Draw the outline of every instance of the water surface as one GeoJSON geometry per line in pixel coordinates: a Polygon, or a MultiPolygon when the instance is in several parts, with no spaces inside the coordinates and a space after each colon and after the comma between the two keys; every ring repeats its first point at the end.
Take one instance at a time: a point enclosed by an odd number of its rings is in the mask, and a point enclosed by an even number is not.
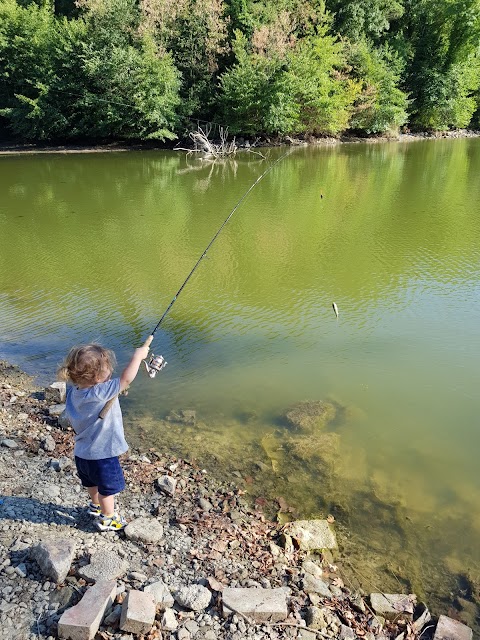
{"type": "MultiPolygon", "coordinates": [[[[444,607],[463,584],[460,574],[480,575],[480,482],[477,459],[480,445],[478,385],[480,292],[480,139],[293,149],[259,184],[230,221],[172,309],[152,345],[170,364],[154,381],[140,376],[123,403],[130,440],[150,446],[162,444],[222,474],[233,472],[255,499],[283,497],[299,516],[335,514],[345,550],[360,560],[369,587],[413,589],[444,607]],[[313,445],[281,420],[288,406],[306,399],[332,401],[337,408],[337,419],[326,429],[330,439],[313,445]],[[195,429],[162,422],[171,409],[196,409],[199,423],[195,429]],[[341,314],[337,320],[330,305],[335,301],[341,314]]],[[[146,152],[12,156],[0,157],[0,355],[38,375],[41,382],[51,381],[58,363],[73,344],[96,339],[115,349],[120,365],[155,325],[174,294],[224,219],[251,184],[285,149],[268,150],[266,160],[244,152],[232,160],[214,163],[177,152],[146,152]]]]}

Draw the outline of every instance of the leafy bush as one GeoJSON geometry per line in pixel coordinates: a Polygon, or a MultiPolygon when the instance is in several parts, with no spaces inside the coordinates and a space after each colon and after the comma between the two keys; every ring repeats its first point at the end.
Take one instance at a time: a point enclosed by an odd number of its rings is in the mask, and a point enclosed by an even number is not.
{"type": "Polygon", "coordinates": [[[322,133],[335,134],[345,128],[348,122],[352,103],[358,90],[357,85],[346,77],[342,70],[345,65],[341,45],[324,31],[311,38],[305,38],[283,55],[249,53],[246,38],[237,31],[234,49],[237,59],[236,64],[220,77],[221,99],[223,110],[222,118],[230,124],[232,131],[248,134],[262,132],[270,134],[322,133]]]}
{"type": "Polygon", "coordinates": [[[408,95],[399,88],[402,69],[402,63],[398,56],[389,48],[373,49],[365,41],[350,45],[348,59],[352,69],[352,73],[362,87],[355,104],[354,112],[350,121],[350,128],[362,130],[369,134],[376,133],[382,133],[397,129],[407,121],[408,95]]]}
{"type": "Polygon", "coordinates": [[[450,128],[463,128],[468,126],[477,108],[477,95],[480,85],[480,59],[475,56],[465,63],[452,65],[446,72],[440,72],[434,69],[424,71],[421,75],[423,82],[423,91],[417,102],[414,123],[419,128],[438,130],[444,130],[450,128]]]}
{"type": "Polygon", "coordinates": [[[84,17],[72,20],[54,18],[50,11],[32,4],[23,9],[11,0],[1,0],[0,60],[8,60],[0,80],[2,114],[8,119],[11,129],[19,138],[27,140],[45,140],[87,138],[162,139],[174,137],[179,84],[178,74],[168,54],[159,55],[150,36],[135,31],[138,13],[132,0],[96,0],[88,4],[84,17]]]}

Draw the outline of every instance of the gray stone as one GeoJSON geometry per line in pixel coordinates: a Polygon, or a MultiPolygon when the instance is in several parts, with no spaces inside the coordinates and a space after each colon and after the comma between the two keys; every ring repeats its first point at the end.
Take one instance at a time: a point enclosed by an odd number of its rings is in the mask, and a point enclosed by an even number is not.
{"type": "Polygon", "coordinates": [[[190,633],[185,627],[181,627],[177,632],[177,639],[180,640],[191,640],[191,636],[192,637],[190,633]]]}
{"type": "Polygon", "coordinates": [[[65,410],[65,404],[54,404],[49,407],[49,415],[53,417],[57,417],[58,418],[65,410]]]}
{"type": "Polygon", "coordinates": [[[318,579],[322,577],[323,573],[323,571],[321,567],[312,561],[307,560],[302,563],[302,568],[305,574],[310,574],[314,577],[318,579]]]}
{"type": "Polygon", "coordinates": [[[309,606],[306,611],[306,619],[307,625],[313,629],[317,630],[321,630],[327,628],[327,623],[325,619],[323,610],[315,606],[309,606]]]}
{"type": "Polygon", "coordinates": [[[71,426],[70,422],[67,417],[65,412],[64,410],[57,418],[57,422],[59,426],[63,429],[67,429],[71,426]]]}
{"type": "Polygon", "coordinates": [[[114,625],[119,621],[121,613],[122,607],[122,605],[116,605],[107,617],[105,617],[104,622],[107,625],[114,625]]]}
{"type": "Polygon", "coordinates": [[[63,586],[51,592],[49,598],[49,602],[52,604],[57,604],[60,609],[60,607],[65,608],[69,606],[74,596],[77,592],[70,586],[63,586]]]}
{"type": "Polygon", "coordinates": [[[153,598],[155,602],[156,606],[160,611],[173,607],[174,603],[174,599],[169,589],[166,584],[162,581],[158,581],[145,587],[144,591],[150,594],[153,598]]]}
{"type": "Polygon", "coordinates": [[[129,523],[124,529],[126,537],[134,541],[139,541],[145,543],[158,543],[163,537],[163,525],[157,520],[153,518],[141,517],[129,523]]]}
{"type": "Polygon", "coordinates": [[[366,612],[366,607],[364,602],[360,594],[359,593],[355,593],[350,595],[350,602],[352,606],[357,612],[364,613],[366,612]]]}
{"type": "Polygon", "coordinates": [[[184,626],[189,632],[193,637],[199,630],[199,626],[195,620],[187,620],[184,625],[184,626]]]}
{"type": "Polygon", "coordinates": [[[260,588],[233,588],[227,587],[222,591],[223,609],[223,616],[226,617],[232,613],[238,612],[259,623],[266,622],[275,622],[285,620],[288,614],[287,603],[287,596],[291,590],[287,588],[266,589],[260,588]]]}
{"type": "Polygon", "coordinates": [[[473,636],[473,632],[471,628],[458,621],[443,615],[440,615],[433,640],[472,640],[473,636]]]}
{"type": "Polygon", "coordinates": [[[156,481],[156,485],[158,489],[162,491],[168,495],[173,496],[175,492],[176,486],[176,479],[171,476],[165,475],[160,477],[156,481]]]}
{"type": "Polygon", "coordinates": [[[176,602],[183,607],[195,611],[200,611],[208,607],[211,601],[211,592],[206,587],[196,584],[180,588],[176,593],[174,597],[176,602]]]}
{"type": "Polygon", "coordinates": [[[161,629],[168,631],[175,631],[178,627],[178,623],[176,619],[174,609],[169,608],[164,611],[161,620],[161,629]]]}
{"type": "Polygon", "coordinates": [[[328,598],[333,597],[329,587],[328,583],[321,579],[317,578],[310,574],[306,574],[303,580],[303,590],[307,593],[314,593],[318,594],[323,597],[328,598]]]}
{"type": "Polygon", "coordinates": [[[325,549],[336,549],[337,545],[335,535],[329,524],[326,520],[310,520],[296,521],[286,524],[284,528],[284,533],[296,540],[301,550],[305,550],[309,551],[325,549]]]}
{"type": "Polygon", "coordinates": [[[72,540],[60,538],[43,541],[31,548],[31,557],[36,561],[44,575],[58,584],[63,582],[67,576],[71,566],[75,553],[75,542],[72,540]]]}
{"type": "Polygon", "coordinates": [[[147,579],[147,577],[144,573],[133,571],[129,573],[129,578],[135,581],[144,583],[147,579]]]}
{"type": "Polygon", "coordinates": [[[54,439],[51,435],[47,435],[42,441],[41,443],[42,449],[49,452],[53,452],[56,448],[56,444],[54,439]]]}
{"type": "Polygon", "coordinates": [[[397,619],[409,620],[413,619],[414,604],[416,599],[414,595],[400,594],[394,594],[372,593],[370,597],[371,606],[374,611],[388,620],[399,620],[397,619]]]}
{"type": "Polygon", "coordinates": [[[95,582],[103,580],[113,580],[124,575],[129,567],[128,562],[116,553],[111,551],[98,551],[91,555],[90,564],[83,567],[79,568],[79,574],[87,580],[95,582]]]}
{"type": "Polygon", "coordinates": [[[63,613],[58,623],[58,637],[69,640],[93,640],[99,628],[105,612],[108,607],[112,605],[116,592],[116,581],[103,581],[96,584],[88,589],[80,602],[76,605],[63,613]]]}
{"type": "Polygon", "coordinates": [[[0,443],[1,445],[2,446],[13,449],[16,449],[18,446],[17,442],[11,439],[2,439],[0,443]]]}
{"type": "Polygon", "coordinates": [[[356,636],[355,632],[349,627],[343,624],[342,624],[340,628],[339,640],[353,640],[357,637],[356,636]]]}
{"type": "Polygon", "coordinates": [[[207,512],[211,510],[213,507],[213,505],[206,499],[202,497],[199,500],[199,505],[202,510],[207,512]]]}
{"type": "Polygon", "coordinates": [[[66,383],[63,381],[57,381],[53,383],[48,387],[45,387],[44,395],[45,401],[50,403],[61,404],[65,402],[66,396],[66,383]]]}
{"type": "Polygon", "coordinates": [[[316,640],[318,635],[311,631],[305,629],[301,629],[298,634],[297,638],[299,639],[297,640],[316,640]]]}
{"type": "Polygon", "coordinates": [[[131,589],[128,593],[122,605],[120,621],[120,630],[140,635],[148,633],[151,629],[155,619],[156,608],[151,594],[131,589]]]}
{"type": "Polygon", "coordinates": [[[42,489],[43,494],[47,497],[50,498],[55,498],[59,497],[60,493],[60,487],[57,485],[45,485],[42,489]]]}

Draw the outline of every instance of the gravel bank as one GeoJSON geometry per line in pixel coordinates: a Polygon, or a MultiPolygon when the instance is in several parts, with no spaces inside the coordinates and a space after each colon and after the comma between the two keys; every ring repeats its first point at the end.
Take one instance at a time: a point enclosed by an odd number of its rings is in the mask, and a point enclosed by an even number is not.
{"type": "Polygon", "coordinates": [[[130,590],[142,591],[152,583],[164,583],[165,591],[146,639],[191,640],[240,640],[247,638],[259,640],[332,638],[378,640],[395,637],[409,625],[409,615],[388,617],[372,611],[373,599],[360,592],[354,593],[344,585],[333,554],[328,551],[320,553],[301,549],[276,523],[269,522],[258,508],[251,506],[236,486],[213,479],[208,471],[159,451],[131,451],[122,459],[128,488],[120,497],[120,509],[132,524],[129,534],[98,533],[86,509],[86,495],[79,485],[72,459],[73,437],[70,428],[62,428],[51,414],[42,389],[38,389],[31,378],[16,368],[0,360],[0,638],[22,640],[58,638],[58,622],[63,612],[79,602],[95,577],[99,561],[111,579],[117,579],[116,599],[108,608],[95,638],[132,640],[138,636],[119,629],[121,605],[130,590]],[[237,611],[226,614],[221,601],[225,588],[285,589],[288,617],[279,622],[261,621],[237,611]],[[40,541],[72,541],[76,549],[65,579],[55,581],[37,564],[34,548],[40,541]]]}

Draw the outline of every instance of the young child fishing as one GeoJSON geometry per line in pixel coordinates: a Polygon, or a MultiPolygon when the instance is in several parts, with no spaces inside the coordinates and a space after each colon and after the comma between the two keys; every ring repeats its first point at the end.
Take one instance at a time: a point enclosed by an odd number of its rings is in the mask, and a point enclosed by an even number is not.
{"type": "Polygon", "coordinates": [[[58,378],[67,381],[66,415],[75,432],[75,441],[74,452],[77,471],[82,484],[88,491],[90,498],[89,513],[97,518],[96,525],[100,531],[117,531],[123,529],[127,524],[125,519],[115,511],[114,496],[124,490],[125,484],[123,473],[118,457],[129,449],[124,435],[123,422],[118,395],[128,387],[137,375],[141,362],[148,357],[149,348],[154,336],[150,335],[142,346],[136,349],[131,359],[119,378],[111,378],[116,362],[114,352],[95,343],[73,347],[68,354],[65,361],[58,371],[58,378]],[[108,410],[99,415],[109,401],[113,401],[108,410]]]}

